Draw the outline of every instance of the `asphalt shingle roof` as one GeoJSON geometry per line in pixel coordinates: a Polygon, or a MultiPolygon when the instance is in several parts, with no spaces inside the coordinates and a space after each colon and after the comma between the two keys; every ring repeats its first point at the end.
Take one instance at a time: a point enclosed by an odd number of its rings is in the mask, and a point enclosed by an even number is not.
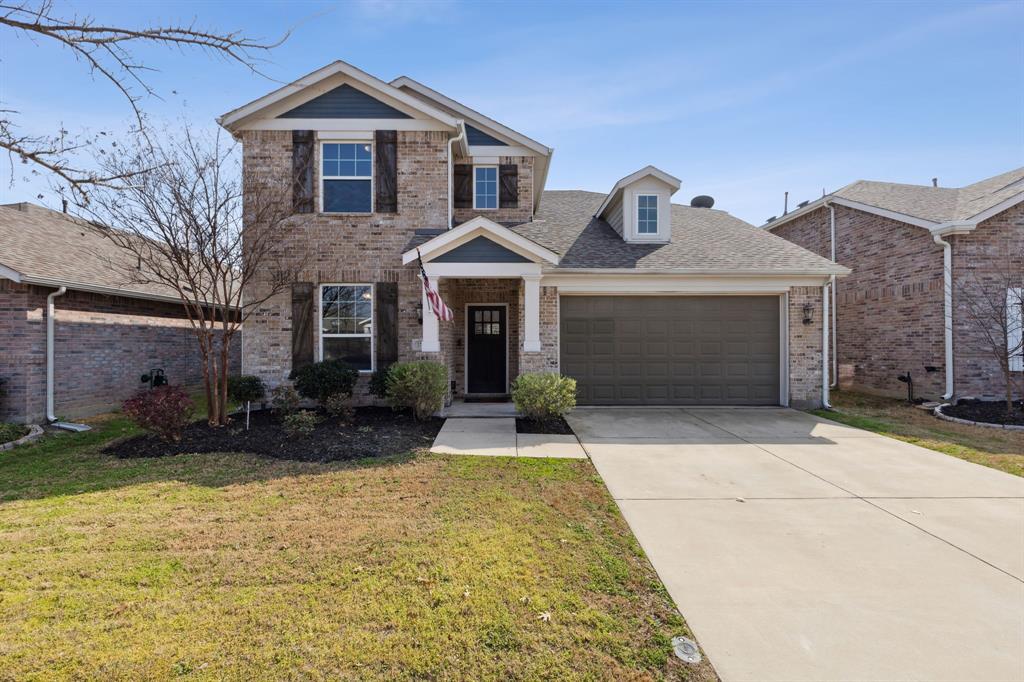
{"type": "Polygon", "coordinates": [[[606,194],[574,190],[544,192],[538,214],[533,222],[512,226],[512,230],[560,255],[559,269],[624,269],[658,271],[688,270],[763,273],[845,274],[848,270],[786,240],[759,229],[721,210],[697,208],[672,204],[672,237],[670,243],[650,244],[627,243],[603,220],[594,217],[606,194]]]}

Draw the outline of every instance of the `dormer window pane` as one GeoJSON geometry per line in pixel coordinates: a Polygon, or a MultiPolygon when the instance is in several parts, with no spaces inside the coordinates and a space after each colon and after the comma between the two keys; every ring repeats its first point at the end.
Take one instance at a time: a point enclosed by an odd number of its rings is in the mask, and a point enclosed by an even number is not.
{"type": "Polygon", "coordinates": [[[657,195],[638,195],[637,234],[658,234],[658,199],[657,195]]]}
{"type": "Polygon", "coordinates": [[[498,191],[497,172],[498,170],[496,166],[474,166],[474,209],[496,209],[498,205],[498,191]]]}

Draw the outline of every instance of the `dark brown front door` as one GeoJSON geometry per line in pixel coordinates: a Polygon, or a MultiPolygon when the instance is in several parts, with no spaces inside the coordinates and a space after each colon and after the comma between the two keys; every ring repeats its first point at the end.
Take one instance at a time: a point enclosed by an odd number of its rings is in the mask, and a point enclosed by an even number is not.
{"type": "Polygon", "coordinates": [[[507,392],[506,359],[507,347],[507,329],[506,308],[502,306],[493,306],[482,305],[467,307],[467,392],[475,394],[503,394],[507,392]]]}

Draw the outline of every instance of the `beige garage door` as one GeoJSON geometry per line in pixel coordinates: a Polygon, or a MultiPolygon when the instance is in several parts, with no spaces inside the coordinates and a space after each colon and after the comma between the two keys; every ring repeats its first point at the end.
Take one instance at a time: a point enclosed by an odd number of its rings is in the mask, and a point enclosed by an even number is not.
{"type": "Polygon", "coordinates": [[[772,405],[779,404],[780,346],[780,305],[778,296],[563,296],[560,300],[560,346],[562,374],[577,378],[580,404],[641,405],[772,405]]]}

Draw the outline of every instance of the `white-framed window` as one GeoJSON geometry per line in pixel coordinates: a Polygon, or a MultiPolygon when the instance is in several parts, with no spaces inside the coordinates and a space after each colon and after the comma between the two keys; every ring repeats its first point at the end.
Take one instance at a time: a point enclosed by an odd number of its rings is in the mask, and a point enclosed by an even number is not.
{"type": "Polygon", "coordinates": [[[1024,288],[1008,288],[1006,311],[1007,321],[1007,347],[1009,354],[1009,364],[1010,370],[1024,372],[1024,288]]]}
{"type": "Polygon", "coordinates": [[[654,235],[658,234],[658,196],[651,194],[641,194],[637,196],[637,234],[644,235],[654,235]]]}
{"type": "Polygon", "coordinates": [[[355,142],[332,141],[321,143],[321,211],[327,213],[373,213],[373,172],[372,143],[367,141],[355,142]]]}
{"type": "Polygon", "coordinates": [[[498,209],[498,170],[497,166],[473,166],[473,183],[474,209],[498,209]]]}
{"type": "Polygon", "coordinates": [[[374,352],[373,317],[374,288],[372,284],[322,284],[319,289],[320,360],[340,359],[361,372],[372,372],[374,368],[374,352]]]}

